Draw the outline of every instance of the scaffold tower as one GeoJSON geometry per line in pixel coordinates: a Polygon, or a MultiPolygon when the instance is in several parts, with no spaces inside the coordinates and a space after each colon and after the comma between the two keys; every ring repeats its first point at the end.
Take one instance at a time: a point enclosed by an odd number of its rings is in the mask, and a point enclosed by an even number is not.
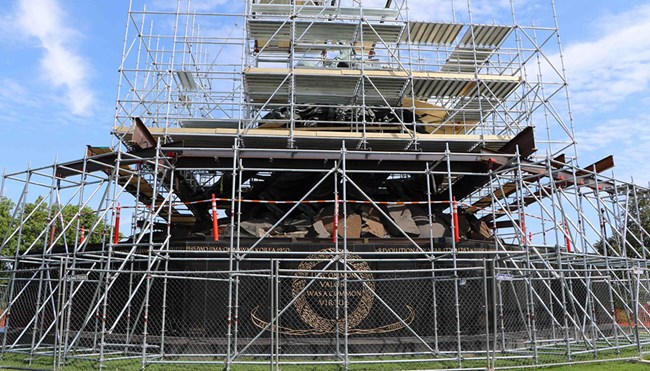
{"type": "Polygon", "coordinates": [[[484,23],[473,11],[472,1],[451,1],[451,15],[409,5],[409,0],[251,0],[227,2],[211,12],[195,10],[189,0],[177,0],[173,9],[129,7],[111,146],[88,146],[85,158],[3,176],[2,194],[14,198],[11,222],[0,247],[4,288],[0,301],[1,356],[23,355],[30,366],[46,360],[56,370],[72,364],[103,368],[126,364],[141,369],[156,365],[198,363],[231,369],[300,367],[371,368],[381,363],[401,367],[496,369],[588,362],[598,359],[637,359],[650,350],[650,313],[649,230],[644,213],[650,202],[649,189],[604,174],[615,165],[611,156],[587,166],[579,164],[554,0],[545,7],[552,25],[523,24],[517,16],[518,1],[510,0],[510,19],[484,23]],[[42,226],[33,238],[33,225],[42,226]]]}

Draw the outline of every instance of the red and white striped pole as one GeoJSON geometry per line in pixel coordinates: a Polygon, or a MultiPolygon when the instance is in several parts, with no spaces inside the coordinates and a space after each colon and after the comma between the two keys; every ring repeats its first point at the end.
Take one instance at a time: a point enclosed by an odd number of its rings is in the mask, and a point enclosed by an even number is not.
{"type": "Polygon", "coordinates": [[[114,229],[113,240],[113,244],[117,244],[119,241],[119,231],[120,223],[121,211],[121,207],[120,203],[118,203],[116,211],[115,224],[114,229]]]}
{"type": "Polygon", "coordinates": [[[568,224],[565,219],[564,221],[565,239],[566,249],[567,247],[567,252],[571,252],[571,246],[570,233],[568,225],[568,224]]]}
{"type": "Polygon", "coordinates": [[[334,215],[333,225],[332,238],[332,242],[336,242],[337,241],[339,217],[339,198],[338,193],[336,196],[335,194],[334,215]]]}
{"type": "Polygon", "coordinates": [[[85,241],[85,228],[82,224],[80,234],[80,245],[84,243],[85,241]]]}
{"type": "Polygon", "coordinates": [[[218,217],[216,199],[214,194],[212,194],[212,208],[213,228],[213,237],[214,241],[219,241],[219,234],[218,217]]]}
{"type": "Polygon", "coordinates": [[[457,244],[460,240],[459,220],[458,215],[458,208],[456,198],[455,196],[453,199],[453,213],[454,233],[454,239],[457,244]]]}

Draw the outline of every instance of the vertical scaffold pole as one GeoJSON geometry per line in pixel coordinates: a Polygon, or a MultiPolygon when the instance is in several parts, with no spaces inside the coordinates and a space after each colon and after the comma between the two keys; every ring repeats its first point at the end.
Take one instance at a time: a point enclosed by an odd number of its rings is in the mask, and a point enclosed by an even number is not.
{"type": "MultiPolygon", "coordinates": [[[[108,291],[111,284],[111,268],[114,248],[116,243],[115,238],[109,240],[108,250],[102,275],[99,281],[99,285],[103,286],[101,315],[98,313],[99,324],[101,329],[100,338],[100,342],[99,367],[101,371],[105,366],[105,348],[106,326],[106,321],[108,313],[108,300],[109,295],[108,291]]],[[[117,154],[111,179],[113,184],[113,191],[112,200],[106,204],[115,209],[118,196],[117,190],[119,183],[122,155],[121,149],[117,154]]],[[[108,198],[108,191],[106,195],[108,198]]]]}
{"type": "Polygon", "coordinates": [[[558,230],[558,220],[556,203],[555,198],[555,182],[553,177],[553,173],[550,154],[547,153],[546,160],[546,168],[547,174],[550,180],[550,196],[553,200],[552,204],[552,216],[554,221],[554,226],[553,231],[555,235],[555,250],[558,275],[558,279],[561,285],[561,301],[560,305],[562,309],[563,319],[564,340],[566,345],[566,355],[568,363],[572,360],[571,343],[569,324],[569,316],[566,296],[567,298],[567,290],[569,290],[566,280],[566,273],[563,266],[562,255],[562,250],[560,244],[560,234],[558,230]]]}
{"type": "MultiPolygon", "coordinates": [[[[227,352],[225,362],[226,370],[230,370],[234,359],[237,353],[237,348],[233,349],[233,319],[234,315],[233,311],[236,304],[233,300],[235,296],[234,289],[235,291],[233,270],[235,265],[235,223],[236,217],[235,212],[237,191],[236,186],[237,173],[239,140],[235,139],[233,146],[233,160],[231,172],[231,191],[230,214],[230,236],[229,249],[228,292],[228,301],[227,305],[228,309],[227,328],[227,352]]],[[[224,181],[222,176],[221,182],[224,181]]]]}
{"type": "MultiPolygon", "coordinates": [[[[158,179],[160,175],[164,179],[160,174],[161,152],[161,140],[158,139],[154,161],[153,178],[153,182],[152,186],[153,190],[150,218],[150,227],[147,251],[147,269],[145,275],[146,282],[144,302],[143,330],[142,335],[142,352],[141,369],[144,370],[147,365],[148,344],[150,308],[150,301],[151,287],[153,283],[153,271],[154,261],[159,260],[158,256],[154,257],[154,248],[155,244],[153,227],[155,219],[159,215],[157,202],[159,194],[160,183],[158,179]]],[[[173,184],[174,179],[172,170],[170,177],[170,184],[173,184]]],[[[168,216],[167,225],[171,220],[171,212],[168,216]]],[[[168,167],[162,171],[169,171],[168,167]]],[[[164,205],[159,206],[164,208],[164,205]]]]}
{"type": "Polygon", "coordinates": [[[647,292],[650,288],[650,272],[648,272],[648,260],[646,240],[646,235],[648,234],[648,230],[645,229],[649,227],[643,225],[643,216],[640,207],[641,202],[637,188],[634,184],[634,179],[631,179],[633,198],[635,207],[635,222],[639,228],[639,235],[636,241],[640,244],[641,254],[643,262],[643,273],[645,277],[646,284],[645,291],[647,292]]]}
{"type": "MultiPolygon", "coordinates": [[[[243,177],[244,171],[243,160],[237,155],[236,167],[237,175],[237,180],[236,184],[237,188],[237,195],[236,193],[237,201],[237,222],[236,243],[234,247],[236,253],[242,250],[241,241],[241,231],[243,196],[243,177]]],[[[234,311],[233,325],[234,331],[234,348],[237,349],[239,342],[239,313],[240,291],[240,275],[236,274],[234,277],[234,304],[235,302],[234,311]]],[[[234,273],[240,273],[240,260],[236,259],[234,263],[234,273]]],[[[277,322],[279,327],[279,317],[277,322]]]]}
{"type": "Polygon", "coordinates": [[[347,151],[345,143],[344,141],[341,156],[341,162],[343,175],[342,180],[343,204],[343,252],[342,250],[343,258],[344,274],[343,281],[344,323],[344,367],[346,371],[349,370],[350,365],[349,346],[349,299],[348,295],[349,277],[348,255],[347,226],[347,183],[348,179],[347,166],[347,151]]]}
{"type": "Polygon", "coordinates": [[[279,330],[279,327],[277,323],[277,318],[278,310],[275,299],[278,294],[276,290],[277,272],[275,271],[276,263],[276,259],[270,259],[268,287],[270,292],[269,298],[270,318],[270,327],[269,366],[271,371],[274,370],[274,366],[277,368],[275,364],[275,356],[276,347],[275,343],[276,339],[275,332],[279,330]]]}
{"type": "MultiPolygon", "coordinates": [[[[452,241],[453,275],[454,279],[454,290],[455,310],[456,322],[457,362],[459,367],[462,367],[462,349],[461,332],[460,313],[459,290],[459,280],[457,254],[457,245],[456,236],[459,236],[457,223],[452,223],[452,233],[454,237],[452,241]]],[[[451,153],[447,142],[445,154],[447,170],[448,193],[449,207],[451,213],[454,213],[454,199],[452,179],[451,153]]]]}
{"type": "MultiPolygon", "coordinates": [[[[166,328],[167,312],[168,285],[169,277],[168,278],[170,256],[169,249],[170,251],[169,241],[171,238],[172,212],[172,203],[168,201],[167,208],[168,221],[166,228],[166,241],[164,246],[161,246],[162,258],[164,261],[164,271],[162,301],[160,339],[160,355],[164,360],[165,354],[166,328]]],[[[171,175],[170,184],[175,184],[173,180],[175,175],[174,169],[170,169],[171,175]]]]}
{"type": "Polygon", "coordinates": [[[489,311],[489,307],[488,284],[488,272],[487,261],[485,257],[483,259],[483,297],[485,329],[486,342],[485,343],[486,348],[485,352],[486,362],[486,369],[490,370],[490,340],[489,311]]]}
{"type": "MultiPolygon", "coordinates": [[[[336,304],[336,355],[338,360],[342,359],[341,344],[341,327],[340,329],[341,310],[340,306],[336,304]]],[[[335,208],[337,208],[339,195],[339,171],[334,171],[333,176],[334,182],[333,186],[335,203],[335,208]]],[[[341,284],[340,274],[337,274],[336,295],[337,303],[340,303],[341,293],[341,284]]],[[[340,250],[339,239],[333,238],[336,256],[339,256],[340,250]]],[[[335,161],[334,166],[335,170],[339,170],[339,161],[335,161]]],[[[338,222],[338,216],[335,210],[334,217],[336,222],[338,222]]],[[[333,227],[333,237],[337,232],[333,227]]]]}
{"type": "MultiPolygon", "coordinates": [[[[517,186],[517,205],[522,224],[520,228],[520,242],[525,250],[526,264],[526,269],[533,271],[535,269],[534,265],[531,263],[530,254],[532,247],[529,246],[525,232],[524,225],[525,211],[522,202],[525,196],[524,192],[525,186],[522,173],[521,158],[519,146],[516,146],[515,156],[517,160],[516,178],[517,186]]],[[[533,287],[534,281],[533,279],[529,279],[526,294],[527,309],[526,307],[528,324],[530,328],[529,332],[533,348],[533,360],[536,365],[538,362],[538,358],[536,320],[534,289],[533,287]]]]}
{"type": "Polygon", "coordinates": [[[280,370],[280,352],[281,348],[280,341],[280,330],[281,326],[280,319],[281,321],[280,315],[281,311],[280,307],[281,299],[280,294],[281,296],[280,283],[281,278],[280,267],[280,260],[276,258],[274,266],[275,275],[274,288],[275,292],[274,303],[275,311],[273,315],[276,320],[276,330],[271,333],[275,336],[275,360],[276,370],[280,370]]]}
{"type": "MultiPolygon", "coordinates": [[[[64,330],[63,341],[60,345],[62,349],[61,356],[62,358],[60,364],[62,365],[65,359],[67,359],[67,350],[71,324],[73,305],[73,297],[75,293],[75,284],[74,280],[70,280],[69,285],[70,298],[64,298],[67,302],[67,306],[65,315],[66,317],[64,330]]],[[[79,196],[79,204],[82,205],[84,201],[84,192],[87,180],[88,150],[83,159],[83,163],[80,182],[79,185],[80,189],[79,196]]],[[[73,251],[71,267],[69,271],[71,275],[76,274],[77,266],[78,253],[86,247],[83,246],[86,241],[85,230],[82,225],[82,233],[83,241],[80,241],[79,246],[73,251]]],[[[89,238],[92,236],[93,228],[92,224],[89,233],[89,238]]]]}
{"type": "Polygon", "coordinates": [[[617,354],[620,354],[619,339],[619,333],[618,335],[619,326],[616,319],[616,309],[613,291],[612,280],[611,276],[613,272],[610,265],[610,261],[608,247],[606,226],[605,215],[604,216],[605,211],[602,204],[603,202],[600,195],[600,189],[599,178],[595,173],[595,167],[594,170],[594,177],[595,187],[593,191],[596,199],[596,206],[598,210],[600,233],[599,237],[602,242],[602,249],[601,253],[604,257],[607,274],[608,297],[612,320],[612,326],[614,334],[614,342],[617,354]]]}
{"type": "MultiPolygon", "coordinates": [[[[491,271],[492,281],[492,309],[493,313],[492,317],[493,323],[493,340],[491,369],[494,370],[496,367],[496,351],[498,343],[498,338],[497,303],[497,285],[498,283],[496,278],[497,272],[496,274],[497,262],[497,256],[492,261],[491,271]]],[[[500,311],[499,316],[502,324],[503,315],[500,311]]],[[[501,307],[499,304],[499,311],[501,307]]],[[[500,296],[500,289],[499,294],[500,296]]]]}
{"type": "MultiPolygon", "coordinates": [[[[434,252],[433,229],[433,219],[432,196],[432,176],[429,163],[425,163],[425,171],[427,190],[429,233],[430,233],[429,240],[431,256],[433,257],[434,252]]],[[[436,288],[436,274],[435,267],[436,269],[435,259],[431,259],[431,273],[432,295],[433,317],[434,345],[435,354],[439,352],[438,337],[438,322],[436,288]]]]}

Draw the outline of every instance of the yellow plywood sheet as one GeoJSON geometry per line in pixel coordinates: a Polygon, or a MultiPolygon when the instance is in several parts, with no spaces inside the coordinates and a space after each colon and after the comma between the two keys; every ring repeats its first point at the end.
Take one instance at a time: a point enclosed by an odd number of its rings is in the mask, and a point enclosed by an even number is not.
{"type": "Polygon", "coordinates": [[[438,117],[429,115],[425,115],[420,117],[420,121],[423,123],[427,124],[442,123],[444,120],[444,116],[442,117],[438,117]]]}
{"type": "Polygon", "coordinates": [[[436,105],[426,102],[418,100],[414,100],[409,98],[402,98],[402,107],[406,108],[410,108],[415,107],[415,113],[419,116],[428,116],[427,121],[422,122],[432,122],[436,120],[443,120],[447,116],[447,112],[445,108],[441,106],[436,105]]]}
{"type": "Polygon", "coordinates": [[[372,51],[375,47],[375,43],[373,42],[363,42],[365,43],[358,42],[354,42],[353,45],[356,53],[359,54],[367,54],[371,49],[372,51]]]}
{"type": "MultiPolygon", "coordinates": [[[[209,135],[232,136],[236,136],[240,133],[244,136],[259,137],[280,137],[284,138],[290,136],[290,131],[287,129],[249,129],[239,133],[237,129],[219,128],[148,128],[154,137],[159,137],[163,135],[172,136],[192,135],[205,136],[209,135]]],[[[446,130],[442,132],[432,134],[412,133],[382,133],[368,132],[364,135],[368,139],[391,139],[410,140],[415,136],[422,140],[449,141],[461,141],[465,142],[470,141],[500,141],[509,140],[510,136],[490,135],[478,135],[456,134],[451,130],[446,130]]],[[[360,132],[334,132],[326,131],[294,130],[294,137],[299,138],[331,138],[354,139],[362,139],[364,134],[360,132]]],[[[118,134],[124,134],[129,132],[131,128],[125,127],[117,127],[113,130],[118,134]]]]}
{"type": "Polygon", "coordinates": [[[470,131],[478,125],[478,122],[453,123],[450,122],[445,124],[434,127],[432,131],[430,131],[431,134],[464,135],[464,133],[470,131]]]}
{"type": "Polygon", "coordinates": [[[283,49],[289,49],[290,45],[291,45],[289,41],[281,41],[283,40],[277,41],[270,41],[266,39],[258,39],[260,40],[256,40],[256,47],[261,49],[262,48],[273,47],[283,49]]]}
{"type": "Polygon", "coordinates": [[[286,127],[289,123],[288,121],[274,121],[272,122],[260,122],[260,128],[269,129],[286,127]]]}

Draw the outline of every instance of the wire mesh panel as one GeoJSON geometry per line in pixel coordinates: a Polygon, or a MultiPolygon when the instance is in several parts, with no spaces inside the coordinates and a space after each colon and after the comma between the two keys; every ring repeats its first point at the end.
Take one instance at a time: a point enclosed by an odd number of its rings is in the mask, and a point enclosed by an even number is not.
{"type": "MultiPolygon", "coordinates": [[[[172,358],[196,356],[201,357],[208,357],[215,360],[223,360],[227,352],[228,331],[227,314],[229,308],[227,304],[228,286],[228,275],[212,271],[196,271],[178,272],[172,271],[165,275],[160,275],[156,278],[150,294],[152,298],[157,298],[152,304],[152,310],[149,318],[151,325],[151,342],[159,344],[160,350],[152,349],[152,354],[161,354],[172,358]]],[[[194,268],[205,268],[206,263],[197,263],[194,268]]]]}
{"type": "Polygon", "coordinates": [[[98,351],[99,347],[100,339],[98,335],[100,331],[101,315],[98,305],[102,291],[103,284],[102,281],[103,274],[97,270],[91,270],[80,268],[74,269],[69,269],[67,305],[66,315],[66,331],[64,339],[67,348],[73,353],[81,353],[98,351]]]}
{"type": "MultiPolygon", "coordinates": [[[[397,361],[429,368],[511,368],[593,360],[602,355],[639,355],[650,350],[650,281],[647,263],[649,235],[639,207],[649,190],[600,175],[614,165],[609,157],[585,169],[574,166],[572,125],[560,116],[556,99],[566,98],[563,70],[549,65],[560,51],[556,27],[516,26],[513,1],[511,19],[476,24],[468,1],[468,14],[449,23],[417,22],[407,0],[374,2],[261,0],[222,3],[218,12],[194,11],[187,0],[161,10],[130,10],[116,110],[113,147],[89,147],[85,159],[5,176],[18,201],[0,204],[0,220],[11,219],[0,249],[3,271],[0,294],[2,356],[12,352],[51,359],[55,367],[80,359],[102,367],[126,361],[143,368],[153,364],[194,362],[233,368],[328,365],[343,369],[359,364],[394,363],[387,368],[407,368],[397,361]],[[32,189],[43,190],[33,203],[32,189]]],[[[557,19],[552,0],[548,19],[557,19]]]]}
{"type": "Polygon", "coordinates": [[[38,272],[23,271],[15,274],[13,281],[15,284],[13,290],[13,294],[10,298],[14,303],[11,307],[7,318],[8,323],[3,336],[6,343],[12,347],[21,346],[31,346],[31,339],[27,334],[33,326],[33,321],[37,316],[37,309],[39,293],[37,276],[38,272]]]}

